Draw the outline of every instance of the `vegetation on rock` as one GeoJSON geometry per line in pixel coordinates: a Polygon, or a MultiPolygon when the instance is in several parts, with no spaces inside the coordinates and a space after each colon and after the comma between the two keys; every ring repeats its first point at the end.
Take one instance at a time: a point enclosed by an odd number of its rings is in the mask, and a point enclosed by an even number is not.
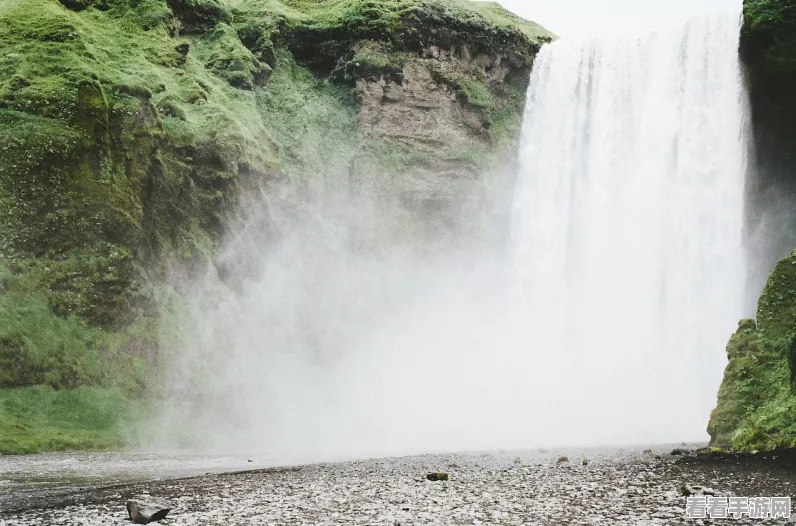
{"type": "Polygon", "coordinates": [[[717,406],[712,413],[708,429],[714,444],[731,446],[739,450],[769,449],[775,446],[796,447],[796,340],[796,251],[779,263],[772,274],[758,304],[757,320],[743,320],[727,346],[728,363],[719,393],[717,406]]]}

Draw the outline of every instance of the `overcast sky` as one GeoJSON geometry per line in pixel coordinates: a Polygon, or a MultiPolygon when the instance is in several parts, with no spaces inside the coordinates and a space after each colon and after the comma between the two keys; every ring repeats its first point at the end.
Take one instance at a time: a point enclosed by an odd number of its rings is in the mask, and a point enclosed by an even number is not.
{"type": "Polygon", "coordinates": [[[560,36],[573,38],[600,35],[635,36],[657,29],[669,27],[680,23],[697,14],[708,12],[741,10],[742,0],[555,0],[499,0],[500,4],[527,19],[535,21],[560,36]]]}

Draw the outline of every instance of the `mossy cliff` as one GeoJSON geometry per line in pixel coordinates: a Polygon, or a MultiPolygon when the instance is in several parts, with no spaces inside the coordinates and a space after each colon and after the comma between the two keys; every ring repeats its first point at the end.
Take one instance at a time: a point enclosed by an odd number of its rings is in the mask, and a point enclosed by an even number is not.
{"type": "Polygon", "coordinates": [[[796,251],[791,256],[779,262],[771,275],[759,301],[756,320],[743,320],[727,345],[728,363],[718,397],[718,403],[711,416],[708,429],[714,444],[743,450],[766,449],[776,446],[796,447],[796,341],[796,251]]]}
{"type": "MultiPolygon", "coordinates": [[[[796,246],[796,216],[791,212],[796,194],[796,130],[793,125],[796,120],[796,97],[793,92],[796,85],[796,6],[791,0],[745,0],[740,53],[746,71],[751,105],[751,118],[754,134],[754,165],[748,179],[748,225],[756,240],[754,250],[762,260],[755,264],[770,270],[779,258],[796,246]]],[[[756,286],[762,287],[763,283],[753,277],[756,286]]]]}
{"type": "MultiPolygon", "coordinates": [[[[714,443],[743,450],[763,449],[775,446],[796,447],[796,252],[778,263],[769,278],[758,303],[757,320],[743,320],[727,346],[729,361],[708,429],[714,443]]],[[[749,229],[753,232],[760,228],[767,238],[767,252],[775,253],[779,247],[796,247],[796,226],[790,212],[777,212],[779,202],[791,202],[787,196],[796,196],[796,133],[793,126],[796,115],[796,6],[791,0],[745,0],[740,52],[745,65],[751,102],[756,164],[750,174],[749,201],[749,229]]]]}
{"type": "MultiPolygon", "coordinates": [[[[238,196],[255,187],[287,209],[318,189],[321,175],[347,178],[354,187],[379,185],[429,240],[479,228],[472,211],[483,207],[496,168],[508,157],[519,130],[529,72],[536,51],[554,36],[493,4],[451,0],[335,0],[323,2],[304,0],[0,0],[0,220],[0,387],[21,389],[43,384],[59,390],[91,385],[114,389],[131,398],[147,393],[156,374],[162,299],[171,262],[188,269],[212,263],[216,245],[234,218],[238,196]]],[[[4,418],[13,418],[0,397],[0,449],[13,450],[4,418]]],[[[80,445],[68,439],[56,443],[34,442],[26,450],[80,445]]],[[[279,236],[277,220],[265,230],[279,236]]],[[[13,429],[26,433],[20,419],[13,429]]]]}

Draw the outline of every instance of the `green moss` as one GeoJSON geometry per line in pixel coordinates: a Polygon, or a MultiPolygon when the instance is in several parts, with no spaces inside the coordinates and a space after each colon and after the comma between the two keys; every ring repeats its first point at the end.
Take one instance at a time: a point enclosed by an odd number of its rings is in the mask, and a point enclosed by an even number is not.
{"type": "Polygon", "coordinates": [[[32,387],[15,389],[0,389],[0,454],[27,454],[47,451],[118,448],[124,445],[128,422],[141,405],[130,401],[117,391],[95,388],[84,388],[68,391],[58,391],[45,387],[32,387]]]}
{"type": "Polygon", "coordinates": [[[744,17],[742,47],[742,51],[748,60],[753,63],[753,67],[771,72],[796,72],[796,19],[796,10],[790,0],[745,0],[744,5],[744,17]]]}
{"type": "Polygon", "coordinates": [[[250,90],[262,86],[266,83],[271,72],[271,68],[256,58],[251,51],[242,44],[234,30],[223,23],[202,37],[208,42],[206,46],[212,49],[205,63],[207,68],[226,80],[232,86],[241,89],[250,90]]]}
{"type": "MultiPolygon", "coordinates": [[[[122,386],[130,394],[140,394],[147,385],[146,367],[142,370],[139,362],[143,357],[129,351],[147,341],[154,342],[157,336],[152,330],[147,337],[133,331],[137,324],[120,331],[110,331],[89,325],[79,312],[59,312],[55,309],[73,309],[73,302],[77,303],[76,311],[82,306],[83,291],[72,292],[65,287],[82,285],[85,274],[70,269],[68,276],[76,279],[78,283],[66,282],[63,288],[58,286],[42,287],[42,277],[53,275],[49,270],[41,268],[43,262],[37,261],[30,267],[12,272],[6,267],[0,266],[0,387],[13,387],[44,384],[60,389],[92,384],[111,384],[122,386]]],[[[89,278],[93,293],[84,296],[96,298],[96,294],[111,294],[96,287],[89,278]]],[[[98,281],[113,282],[114,275],[99,276],[98,281]]]]}
{"type": "Polygon", "coordinates": [[[447,86],[453,90],[468,103],[479,108],[489,108],[495,105],[492,95],[483,83],[478,81],[447,70],[437,62],[429,61],[428,66],[434,80],[439,84],[447,86]]]}
{"type": "Polygon", "coordinates": [[[794,389],[794,345],[796,339],[796,252],[779,262],[768,281],[759,301],[757,326],[753,320],[745,320],[740,323],[738,332],[731,338],[727,348],[729,361],[719,393],[717,406],[712,414],[708,429],[714,443],[728,445],[740,450],[765,449],[775,446],[793,447],[796,443],[796,393],[794,389]]]}
{"type": "Polygon", "coordinates": [[[344,66],[345,79],[359,79],[376,80],[383,78],[400,84],[403,80],[403,70],[408,57],[406,53],[391,53],[386,51],[377,42],[369,42],[360,46],[355,55],[344,66]]]}
{"type": "MultiPolygon", "coordinates": [[[[119,4],[105,13],[89,9],[77,13],[64,10],[56,1],[33,0],[4,7],[0,19],[0,42],[8,53],[0,60],[0,78],[7,79],[0,88],[0,174],[0,250],[12,259],[47,258],[53,262],[42,266],[57,274],[43,281],[64,284],[60,270],[75,262],[74,250],[100,255],[116,249],[152,263],[169,254],[191,254],[191,245],[207,231],[220,232],[220,219],[240,171],[263,175],[274,172],[277,164],[263,123],[256,118],[256,99],[230,86],[239,65],[244,76],[240,84],[263,82],[253,69],[246,69],[229,54],[240,53],[254,68],[259,64],[222,22],[211,34],[188,38],[192,52],[186,57],[176,50],[163,10],[169,11],[164,2],[147,1],[119,4]],[[163,123],[167,118],[181,119],[183,126],[163,123]],[[11,58],[17,56],[31,57],[23,62],[11,58]]],[[[107,274],[93,264],[79,266],[89,275],[107,274]]],[[[88,306],[93,300],[86,296],[61,303],[88,306]]],[[[66,287],[70,293],[92,289],[84,278],[84,285],[66,287]]],[[[93,316],[89,319],[102,323],[114,321],[93,316]]],[[[120,309],[110,308],[105,311],[121,313],[120,309]]]]}
{"type": "Polygon", "coordinates": [[[267,89],[258,93],[258,109],[264,120],[269,123],[269,137],[278,150],[282,167],[291,178],[297,181],[305,180],[307,184],[324,184],[320,174],[337,175],[334,170],[345,170],[358,144],[355,106],[350,90],[330,84],[313,76],[310,72],[297,64],[289,53],[280,52],[277,57],[277,63],[267,89]]]}

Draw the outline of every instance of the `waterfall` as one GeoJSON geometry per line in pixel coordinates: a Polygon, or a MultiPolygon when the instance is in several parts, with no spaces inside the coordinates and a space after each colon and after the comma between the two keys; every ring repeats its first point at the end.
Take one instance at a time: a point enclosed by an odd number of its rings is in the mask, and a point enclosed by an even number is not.
{"type": "Polygon", "coordinates": [[[180,320],[166,394],[169,404],[157,429],[162,445],[185,441],[205,447],[267,452],[284,461],[468,449],[666,442],[708,438],[704,431],[726,360],[723,349],[743,310],[742,214],[745,161],[745,104],[737,56],[738,15],[694,19],[679,32],[659,33],[638,41],[556,42],[541,49],[532,74],[521,146],[519,179],[516,184],[511,248],[477,245],[455,250],[410,246],[385,237],[374,250],[351,245],[351,233],[365,225],[388,222],[401,232],[401,219],[371,201],[360,207],[345,195],[306,207],[323,221],[296,220],[279,241],[263,245],[261,225],[268,224],[272,206],[249,205],[253,217],[220,256],[237,288],[182,279],[192,303],[180,320]]]}
{"type": "Polygon", "coordinates": [[[726,363],[724,346],[744,312],[743,214],[747,143],[745,130],[747,106],[738,57],[739,13],[694,18],[678,31],[660,32],[636,41],[561,41],[545,46],[537,57],[530,84],[521,144],[519,177],[515,200],[513,246],[517,304],[528,320],[535,344],[529,351],[544,371],[539,379],[554,401],[549,418],[560,412],[581,420],[584,430],[618,426],[626,430],[623,439],[701,437],[726,363]]]}

